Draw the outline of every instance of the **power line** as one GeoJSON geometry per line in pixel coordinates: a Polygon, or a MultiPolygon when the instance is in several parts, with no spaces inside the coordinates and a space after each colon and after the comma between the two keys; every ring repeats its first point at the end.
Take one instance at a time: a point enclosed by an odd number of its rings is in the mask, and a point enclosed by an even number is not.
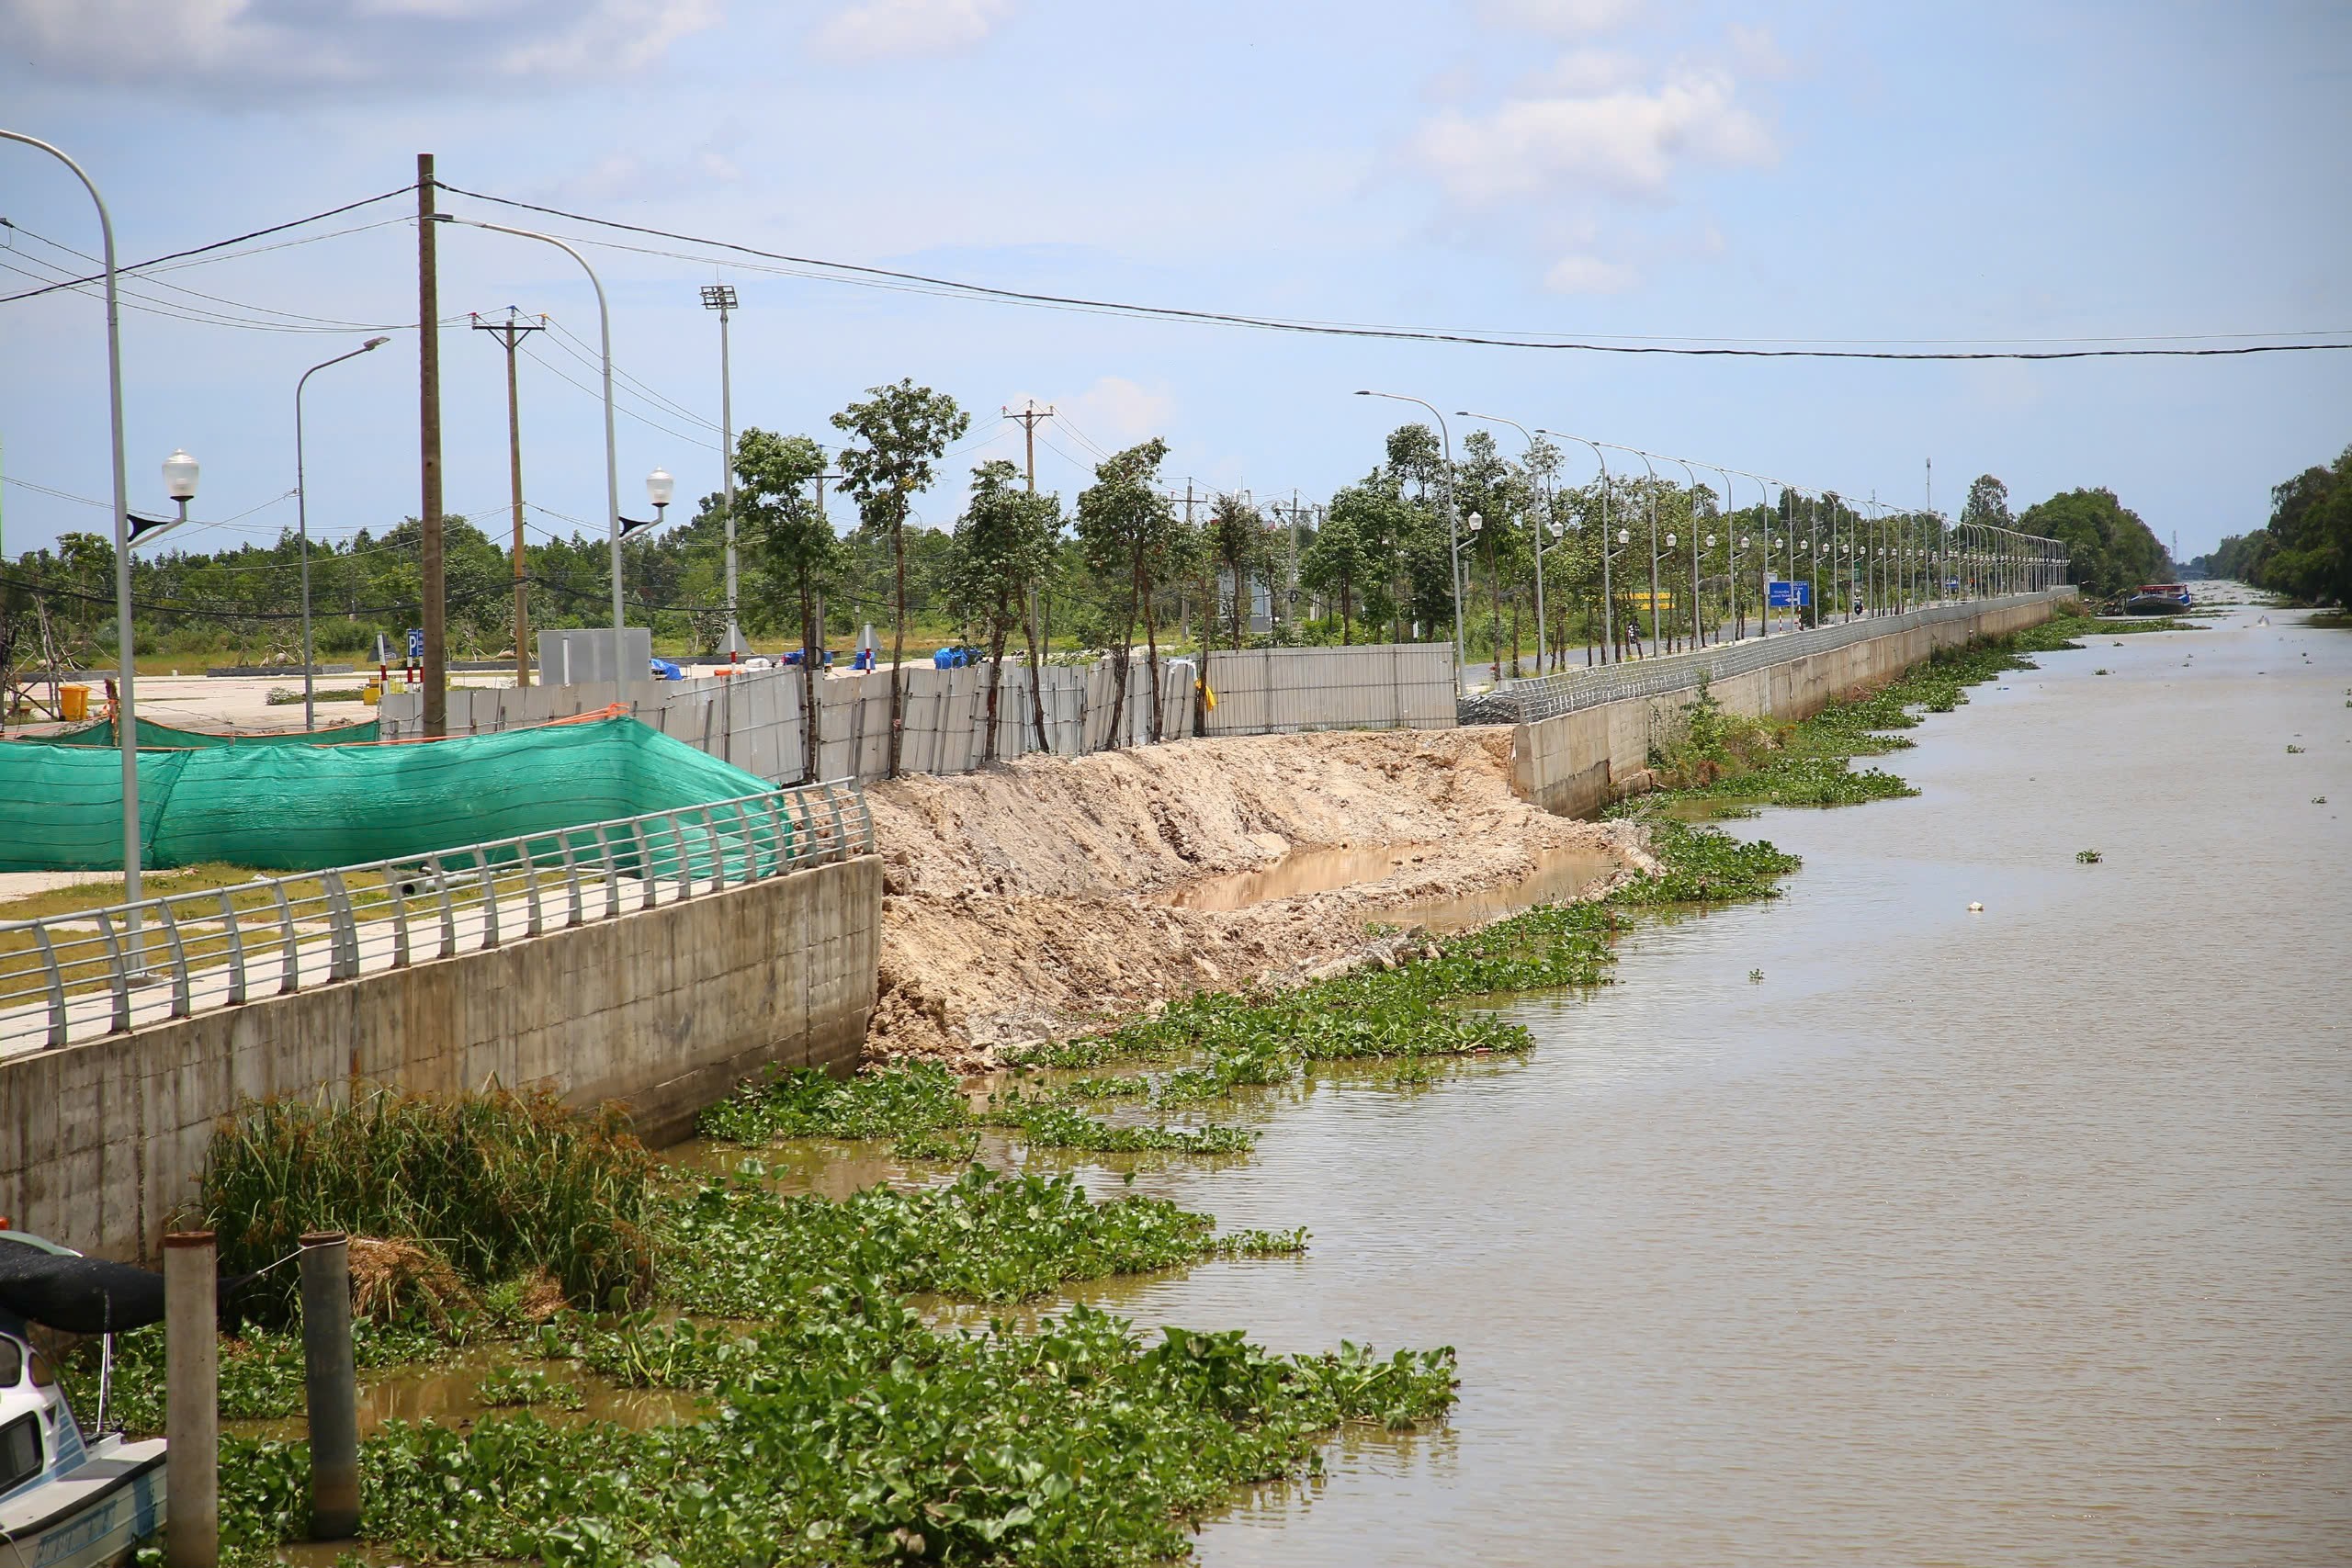
{"type": "MultiPolygon", "coordinates": [[[[384,193],[226,239],[172,253],[117,269],[119,275],[141,271],[239,244],[358,209],[388,199],[408,197],[415,186],[404,185],[384,193]]],[[[0,298],[0,305],[84,284],[104,282],[102,272],[0,298]]]]}
{"type": "MultiPolygon", "coordinates": [[[[837,281],[949,291],[958,296],[1035,307],[1289,333],[1562,352],[1697,357],[1845,359],[1881,361],[2064,360],[2095,358],[2239,356],[2278,353],[2333,351],[2352,348],[2352,342],[2266,343],[2215,346],[2084,347],[2043,349],[1898,351],[1865,348],[1746,346],[1724,343],[1565,339],[1531,333],[1510,336],[1394,325],[1338,323],[1157,305],[1007,288],[900,270],[772,252],[737,243],[662,230],[466,189],[440,182],[440,188],[469,197],[588,225],[843,275],[837,281]]],[[[679,256],[673,259],[703,261],[707,257],[679,256]]]]}
{"type": "MultiPolygon", "coordinates": [[[[343,331],[382,330],[379,326],[314,316],[232,299],[157,278],[146,278],[147,284],[254,314],[277,317],[322,329],[343,331]]],[[[6,228],[86,263],[97,263],[99,258],[0,217],[0,228],[6,228]]]]}

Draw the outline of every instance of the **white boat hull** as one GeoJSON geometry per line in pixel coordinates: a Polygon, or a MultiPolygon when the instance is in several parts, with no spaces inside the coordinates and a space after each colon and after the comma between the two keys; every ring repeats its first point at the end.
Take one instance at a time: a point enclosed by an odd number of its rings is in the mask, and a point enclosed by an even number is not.
{"type": "Polygon", "coordinates": [[[84,1462],[64,1475],[50,1479],[0,1503],[0,1542],[12,1549],[0,1554],[8,1568],[107,1568],[128,1561],[136,1543],[162,1529],[165,1517],[164,1439],[131,1442],[110,1440],[94,1446],[84,1462]]]}

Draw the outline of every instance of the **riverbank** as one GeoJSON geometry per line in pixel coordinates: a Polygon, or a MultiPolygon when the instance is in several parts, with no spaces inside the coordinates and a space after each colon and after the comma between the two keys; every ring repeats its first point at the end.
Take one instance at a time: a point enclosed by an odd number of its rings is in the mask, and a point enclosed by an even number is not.
{"type": "MultiPolygon", "coordinates": [[[[975,1095],[937,1065],[903,1066],[840,1084],[808,1073],[750,1089],[705,1116],[704,1130],[752,1152],[749,1166],[702,1149],[621,1216],[650,1238],[653,1263],[634,1314],[599,1314],[593,1280],[553,1323],[528,1327],[531,1280],[567,1277],[560,1258],[514,1254],[532,1278],[479,1279],[448,1326],[479,1344],[472,1399],[423,1424],[384,1423],[365,1444],[369,1541],[407,1555],[729,1566],[755,1541],[765,1562],[927,1560],[1136,1563],[1187,1551],[1191,1528],[1229,1507],[1242,1484],[1316,1476],[1335,1434],[1354,1433],[1344,1450],[1441,1423],[1455,1399],[1456,1356],[1440,1337],[1377,1358],[1347,1342],[1396,1319],[1396,1301],[1322,1303],[1268,1342],[1227,1326],[1260,1313],[1129,1311],[1203,1273],[1265,1301],[1295,1300],[1302,1256],[1343,1272],[1477,1222],[1480,1204],[1351,1235],[1339,1257],[1275,1211],[1225,1229],[1169,1189],[1202,1190],[1251,1169],[1331,1108],[1389,1119],[1459,1098],[1494,1111],[1513,1096],[1540,1042],[1530,1008],[1574,1010],[1605,995],[1627,928],[1656,929],[1645,914],[1769,899],[1794,858],[1679,820],[1670,792],[1615,832],[1645,835],[1655,873],[1624,878],[1603,897],[1545,906],[1462,935],[1395,944],[1376,964],[1318,979],[1206,990],[1075,1039],[1030,1046],[1031,1071],[975,1095]],[[839,1200],[792,1190],[792,1169],[845,1170],[839,1200]],[[1137,1335],[1136,1322],[1214,1322],[1218,1331],[1137,1335]],[[660,1393],[629,1422],[610,1416],[624,1390],[660,1393]],[[955,1328],[1026,1303],[1043,1315],[955,1328]]],[[[1984,649],[1917,672],[1916,684],[1835,709],[1751,757],[1808,758],[1804,775],[1823,773],[1829,751],[1908,717],[1907,702],[1957,707],[1965,682],[2021,668],[2015,649],[1984,649]]],[[[252,1553],[300,1534],[302,1446],[243,1435],[224,1450],[224,1517],[252,1553]]],[[[242,1415],[284,1415],[299,1397],[292,1340],[281,1336],[231,1357],[242,1415]]],[[[1316,1189],[1350,1188],[1411,1208],[1408,1173],[1333,1182],[1327,1170],[1316,1189]]],[[[362,1357],[380,1366],[433,1328],[412,1322],[366,1337],[362,1357]]],[[[1487,1202],[1511,1203],[1507,1168],[1480,1151],[1487,1202]]],[[[366,1226],[371,1216],[307,1210],[288,1224],[366,1226]]],[[[1546,1203],[1585,1204],[1601,1188],[1546,1187],[1546,1203]]],[[[1351,1158],[1390,1167],[1389,1153],[1351,1136],[1351,1158]]],[[[1508,1396],[1473,1370],[1472,1398],[1508,1396]]],[[[1483,1140],[1457,1127],[1454,1158],[1483,1140]]]]}
{"type": "Polygon", "coordinates": [[[866,1037],[868,1060],[921,1055],[982,1071],[1013,1050],[1148,1010],[1196,990],[1296,984],[1324,969],[1385,950],[1372,931],[1384,916],[1526,881],[1555,855],[1592,855],[1595,883],[1647,867],[1639,830],[1553,817],[1514,795],[1510,783],[1510,728],[1489,727],[1437,732],[1336,733],[1185,741],[1073,759],[1030,757],[978,775],[902,778],[867,792],[886,866],[877,1006],[866,1037]],[[1295,852],[1345,848],[1374,862],[1348,885],[1226,908],[1179,908],[1173,896],[1208,878],[1278,868],[1295,852]]]}

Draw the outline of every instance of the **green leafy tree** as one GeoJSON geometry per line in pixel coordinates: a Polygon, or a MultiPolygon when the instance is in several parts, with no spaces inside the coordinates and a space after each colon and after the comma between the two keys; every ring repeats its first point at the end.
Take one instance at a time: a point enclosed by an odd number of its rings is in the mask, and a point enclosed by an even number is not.
{"type": "Polygon", "coordinates": [[[1994,476],[1985,473],[1972,482],[1960,514],[1962,525],[1978,525],[2009,527],[2014,526],[2005,483],[1994,476]]]}
{"type": "MultiPolygon", "coordinates": [[[[1025,490],[1020,470],[1009,461],[995,458],[975,468],[967,506],[955,534],[948,575],[950,600],[960,619],[986,643],[989,661],[984,761],[994,761],[997,754],[997,718],[1003,647],[1014,625],[1029,625],[1023,606],[1048,565],[1059,520],[1058,498],[1025,490]]],[[[1041,699],[1036,709],[1040,746],[1044,744],[1041,699]]],[[[1032,637],[1031,668],[1035,671],[1037,653],[1032,637]]]]}
{"type": "Polygon", "coordinates": [[[818,623],[818,600],[837,578],[842,559],[842,543],[817,506],[813,488],[825,468],[825,455],[817,442],[804,435],[782,436],[752,426],[739,435],[734,461],[737,482],[735,507],[741,534],[769,582],[788,586],[797,613],[802,656],[803,710],[808,741],[805,750],[808,776],[813,776],[820,739],[815,682],[825,638],[818,623]]]}
{"type": "MultiPolygon", "coordinates": [[[[1232,600],[1230,646],[1238,649],[1244,642],[1251,579],[1265,573],[1272,558],[1264,517],[1248,499],[1237,493],[1220,493],[1212,501],[1204,537],[1204,552],[1213,573],[1221,573],[1230,580],[1232,600]]],[[[1214,614],[1204,616],[1204,625],[1214,624],[1214,614]]],[[[1216,601],[1214,593],[1209,602],[1213,610],[1216,601]]]]}
{"type": "Polygon", "coordinates": [[[2261,585],[2310,604],[2352,604],[2352,446],[2327,467],[2315,466],[2274,488],[2272,513],[2264,533],[2269,540],[2261,585]]]}
{"type": "Polygon", "coordinates": [[[902,378],[899,383],[868,389],[868,398],[831,416],[831,423],[852,438],[840,453],[842,489],[855,500],[863,529],[889,540],[894,577],[893,658],[888,773],[899,774],[902,748],[905,696],[904,642],[907,616],[907,580],[904,528],[913,496],[928,489],[934,479],[933,463],[969,428],[969,418],[950,396],[902,378]]]}
{"type": "Polygon", "coordinates": [[[2068,548],[2071,580],[2097,596],[2110,597],[2132,586],[2163,577],[2169,568],[2168,556],[2161,544],[2137,515],[2121,505],[2112,491],[2103,489],[2079,489],[2060,493],[2027,510],[2018,520],[2017,528],[2025,534],[2057,539],[2068,548]]]}
{"type": "Polygon", "coordinates": [[[1135,625],[1139,616],[1145,624],[1155,736],[1165,733],[1160,704],[1152,601],[1159,587],[1172,580],[1185,558],[1186,529],[1159,489],[1159,470],[1168,455],[1166,440],[1157,437],[1113,456],[1096,467],[1096,482],[1078,497],[1077,531],[1089,567],[1104,588],[1112,607],[1108,624],[1119,628],[1110,650],[1116,682],[1110,724],[1114,745],[1121,731],[1135,625]]]}

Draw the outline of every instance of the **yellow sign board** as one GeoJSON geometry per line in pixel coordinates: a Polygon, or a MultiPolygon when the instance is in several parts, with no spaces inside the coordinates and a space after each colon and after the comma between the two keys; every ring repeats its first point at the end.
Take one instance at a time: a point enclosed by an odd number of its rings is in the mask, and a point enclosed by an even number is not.
{"type": "Polygon", "coordinates": [[[1653,601],[1655,597],[1655,607],[1663,610],[1673,609],[1677,597],[1671,591],[1661,591],[1654,596],[1650,592],[1645,590],[1633,592],[1628,596],[1635,607],[1646,610],[1653,607],[1653,601]]]}

